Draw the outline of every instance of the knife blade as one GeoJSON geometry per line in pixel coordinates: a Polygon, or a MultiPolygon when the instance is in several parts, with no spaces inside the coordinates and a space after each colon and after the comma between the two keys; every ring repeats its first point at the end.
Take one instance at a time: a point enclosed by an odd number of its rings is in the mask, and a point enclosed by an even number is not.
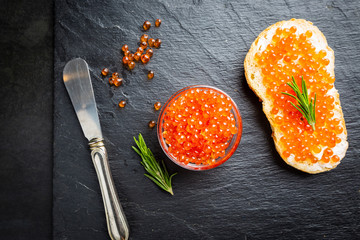
{"type": "Polygon", "coordinates": [[[66,64],[63,73],[63,79],[67,90],[80,123],[85,136],[89,141],[94,138],[102,138],[102,133],[100,124],[93,90],[91,82],[90,75],[87,63],[83,60],[79,58],[70,61],[66,64]]]}
{"type": "Polygon", "coordinates": [[[123,210],[119,201],[112,177],[108,161],[107,152],[105,148],[99,119],[93,90],[88,66],[85,60],[77,58],[68,62],[65,66],[63,72],[63,77],[64,83],[69,95],[84,134],[87,139],[88,139],[91,151],[91,155],[98,178],[103,200],[108,230],[111,239],[118,240],[127,240],[129,236],[129,227],[123,210]]]}

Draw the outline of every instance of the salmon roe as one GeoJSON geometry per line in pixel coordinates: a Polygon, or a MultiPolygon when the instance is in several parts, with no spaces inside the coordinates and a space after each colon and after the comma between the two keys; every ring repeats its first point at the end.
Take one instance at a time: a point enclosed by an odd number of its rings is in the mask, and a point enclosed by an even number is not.
{"type": "Polygon", "coordinates": [[[150,30],[151,25],[152,24],[148,21],[145,21],[143,24],[143,28],[146,32],[149,28],[150,30]]]}
{"type": "Polygon", "coordinates": [[[107,68],[103,68],[103,71],[102,69],[101,73],[103,76],[107,76],[109,72],[109,69],[107,68]]]}
{"type": "Polygon", "coordinates": [[[342,120],[334,116],[334,111],[335,105],[340,103],[334,101],[334,97],[328,93],[330,89],[334,88],[335,77],[329,74],[327,67],[330,63],[326,50],[315,51],[315,47],[310,40],[313,34],[310,30],[300,34],[298,34],[295,25],[290,28],[277,28],[271,42],[264,51],[255,55],[255,60],[260,68],[263,79],[263,85],[267,88],[266,92],[267,98],[273,103],[271,113],[273,116],[273,124],[279,126],[278,130],[281,134],[280,144],[284,150],[281,155],[286,158],[293,156],[296,162],[307,162],[313,164],[319,162],[326,163],[330,161],[335,162],[339,162],[339,157],[333,153],[331,149],[342,140],[337,136],[344,132],[342,120]],[[291,105],[290,102],[296,104],[296,100],[281,93],[284,92],[294,94],[294,92],[286,83],[291,81],[292,76],[294,77],[298,86],[301,86],[301,77],[303,77],[309,91],[309,99],[313,99],[316,92],[316,106],[315,111],[316,122],[314,131],[300,112],[291,105]]]}
{"type": "Polygon", "coordinates": [[[151,38],[150,39],[149,37],[148,42],[149,47],[153,47],[155,43],[155,39],[151,38]]]}
{"type": "Polygon", "coordinates": [[[191,88],[181,93],[176,99],[169,103],[164,112],[162,129],[163,129],[162,135],[168,147],[168,151],[177,162],[186,165],[190,163],[198,165],[214,165],[217,158],[225,156],[226,150],[229,146],[233,136],[239,132],[234,115],[232,112],[233,107],[232,100],[224,94],[213,90],[200,88],[191,88]]]}

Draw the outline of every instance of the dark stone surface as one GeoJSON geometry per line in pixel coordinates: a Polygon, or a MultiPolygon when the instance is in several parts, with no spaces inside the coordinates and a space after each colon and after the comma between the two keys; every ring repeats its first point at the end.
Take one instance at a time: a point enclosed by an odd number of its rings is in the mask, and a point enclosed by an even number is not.
{"type": "Polygon", "coordinates": [[[360,49],[359,5],[357,1],[316,1],[305,3],[298,1],[274,1],[270,3],[262,1],[149,1],[104,1],[57,1],[55,5],[55,53],[54,182],[53,233],[54,239],[108,239],[102,200],[96,176],[85,139],[62,81],[62,73],[65,63],[75,57],[85,58],[89,65],[103,131],[116,187],[131,229],[131,239],[350,239],[360,238],[360,201],[359,122],[359,106],[356,102],[360,88],[358,84],[359,79],[360,49]],[[261,104],[247,85],[244,78],[243,61],[251,44],[259,33],[268,26],[278,21],[293,18],[309,19],[324,33],[336,56],[336,86],[340,94],[349,135],[350,146],[345,159],[337,169],[324,174],[310,175],[298,171],[286,165],[276,152],[271,137],[271,129],[261,109],[261,104]],[[166,158],[157,142],[156,131],[147,127],[148,121],[157,118],[158,112],[154,112],[152,105],[156,100],[164,103],[171,94],[183,87],[194,84],[205,84],[215,86],[227,92],[238,103],[243,119],[243,137],[239,147],[231,159],[218,168],[204,172],[192,172],[179,168],[166,158]],[[143,176],[144,171],[135,152],[130,149],[133,144],[132,137],[141,132],[158,159],[165,159],[170,171],[180,173],[174,177],[174,196],[165,193],[143,176]],[[145,19],[153,22],[157,18],[164,20],[160,28],[150,28],[149,35],[163,40],[162,48],[155,51],[154,57],[147,66],[139,64],[132,72],[122,69],[120,47],[126,42],[134,51],[142,32],[140,28],[145,19]],[[112,71],[119,71],[125,79],[124,85],[116,89],[108,86],[107,79],[100,78],[100,70],[106,66],[112,71]],[[155,78],[148,82],[145,72],[149,69],[155,70],[155,78]],[[116,104],[124,98],[129,102],[124,109],[119,109],[116,104]]]}
{"type": "Polygon", "coordinates": [[[0,94],[1,98],[0,111],[1,132],[0,149],[1,154],[0,167],[0,239],[12,240],[17,239],[50,239],[52,235],[52,176],[53,102],[53,2],[44,0],[35,1],[1,1],[0,16],[1,35],[0,42],[0,94]]]}

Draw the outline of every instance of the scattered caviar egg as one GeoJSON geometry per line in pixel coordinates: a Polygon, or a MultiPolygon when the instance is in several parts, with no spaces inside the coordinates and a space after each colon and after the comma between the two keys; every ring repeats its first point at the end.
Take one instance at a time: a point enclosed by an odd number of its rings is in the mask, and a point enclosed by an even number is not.
{"type": "Polygon", "coordinates": [[[128,67],[130,70],[134,69],[135,65],[136,65],[134,61],[129,61],[128,66],[128,67]]]}
{"type": "Polygon", "coordinates": [[[132,61],[134,60],[134,53],[133,55],[132,53],[128,55],[129,60],[132,61]]]}
{"type": "Polygon", "coordinates": [[[160,39],[156,39],[154,43],[154,47],[156,48],[160,48],[161,46],[162,41],[160,39]]]}
{"type": "Polygon", "coordinates": [[[191,164],[197,166],[218,166],[218,160],[225,156],[226,151],[229,146],[232,139],[239,131],[235,119],[232,100],[222,92],[208,88],[189,88],[180,93],[176,93],[175,97],[171,99],[161,114],[160,126],[164,142],[167,146],[167,151],[173,161],[177,162],[180,166],[191,164]]]}
{"type": "Polygon", "coordinates": [[[127,50],[123,52],[124,54],[124,56],[127,56],[132,53],[128,50],[127,50]]]}
{"type": "Polygon", "coordinates": [[[154,76],[154,71],[150,70],[149,70],[147,75],[148,79],[152,79],[154,76]]]}
{"type": "Polygon", "coordinates": [[[148,44],[146,43],[148,42],[143,41],[145,42],[140,42],[140,47],[145,50],[146,49],[148,44]]]}
{"type": "Polygon", "coordinates": [[[125,44],[122,46],[122,50],[124,53],[129,50],[129,48],[127,44],[125,44]]]}
{"type": "Polygon", "coordinates": [[[150,35],[144,34],[143,34],[140,39],[141,42],[148,42],[149,36],[150,35]]]}
{"type": "Polygon", "coordinates": [[[138,52],[141,54],[143,54],[144,50],[142,47],[138,47],[137,49],[137,53],[138,52]]]}
{"type": "Polygon", "coordinates": [[[153,47],[155,42],[155,39],[151,38],[148,40],[148,43],[149,47],[153,47]]]}
{"type": "Polygon", "coordinates": [[[148,125],[150,128],[154,128],[156,124],[157,123],[153,120],[149,121],[148,125]]]}
{"type": "Polygon", "coordinates": [[[109,72],[109,69],[107,68],[103,68],[101,72],[101,73],[103,76],[107,76],[109,72]]]}
{"type": "Polygon", "coordinates": [[[114,84],[113,79],[111,76],[109,79],[109,84],[112,85],[114,84]]]}
{"type": "Polygon", "coordinates": [[[141,59],[142,63],[146,64],[147,63],[149,62],[150,58],[147,54],[143,54],[142,56],[141,54],[141,59]]]}
{"type": "Polygon", "coordinates": [[[129,57],[128,56],[124,56],[122,61],[124,65],[127,65],[129,61],[129,57]]]}
{"type": "Polygon", "coordinates": [[[155,27],[160,27],[161,23],[162,23],[161,19],[156,19],[155,23],[155,27]]]}
{"type": "Polygon", "coordinates": [[[119,74],[118,72],[114,72],[112,75],[112,78],[116,78],[120,75],[119,74]]]}
{"type": "Polygon", "coordinates": [[[153,50],[151,49],[147,49],[146,52],[147,55],[151,58],[153,55],[153,50]]]}
{"type": "Polygon", "coordinates": [[[161,103],[160,102],[156,102],[154,105],[155,110],[159,110],[161,107],[161,103]]]}
{"type": "Polygon", "coordinates": [[[151,25],[152,24],[148,21],[145,21],[143,24],[143,28],[146,32],[149,28],[150,30],[151,25]]]}
{"type": "Polygon", "coordinates": [[[134,59],[135,61],[139,61],[141,56],[141,53],[139,52],[135,52],[134,55],[134,59]]]}
{"type": "Polygon", "coordinates": [[[121,78],[113,78],[113,83],[116,87],[120,87],[118,86],[122,85],[123,81],[123,79],[121,78]]]}
{"type": "Polygon", "coordinates": [[[127,101],[123,100],[121,101],[120,101],[118,105],[119,105],[120,108],[124,108],[126,106],[126,102],[127,101]]]}
{"type": "Polygon", "coordinates": [[[340,160],[333,148],[343,140],[337,136],[344,132],[343,125],[339,118],[334,118],[335,104],[334,98],[329,92],[333,87],[335,77],[328,72],[327,67],[330,63],[329,58],[325,49],[317,49],[312,42],[313,31],[307,31],[300,34],[295,26],[287,29],[277,28],[269,44],[261,51],[254,58],[259,66],[262,77],[262,83],[266,88],[266,98],[273,103],[270,111],[274,124],[278,126],[279,134],[284,135],[279,141],[282,147],[282,156],[301,163],[320,164],[328,163],[330,161],[335,162],[340,160]],[[291,104],[297,104],[296,100],[289,96],[281,93],[294,94],[294,91],[286,84],[292,81],[292,75],[299,87],[303,78],[306,84],[309,94],[309,100],[314,100],[316,93],[315,118],[316,116],[315,130],[313,130],[301,113],[291,104]]]}

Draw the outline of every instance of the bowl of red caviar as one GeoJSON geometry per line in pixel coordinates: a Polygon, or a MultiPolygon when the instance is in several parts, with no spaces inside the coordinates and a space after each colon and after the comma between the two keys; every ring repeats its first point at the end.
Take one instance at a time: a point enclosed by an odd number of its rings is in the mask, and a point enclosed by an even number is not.
{"type": "Polygon", "coordinates": [[[239,145],[242,133],[242,121],[239,109],[231,97],[221,90],[212,86],[200,85],[194,85],[183,88],[171,96],[164,105],[159,115],[157,131],[158,139],[161,146],[166,155],[176,164],[186,169],[198,171],[212,169],[222,164],[230,158],[234,153],[239,145]]]}

